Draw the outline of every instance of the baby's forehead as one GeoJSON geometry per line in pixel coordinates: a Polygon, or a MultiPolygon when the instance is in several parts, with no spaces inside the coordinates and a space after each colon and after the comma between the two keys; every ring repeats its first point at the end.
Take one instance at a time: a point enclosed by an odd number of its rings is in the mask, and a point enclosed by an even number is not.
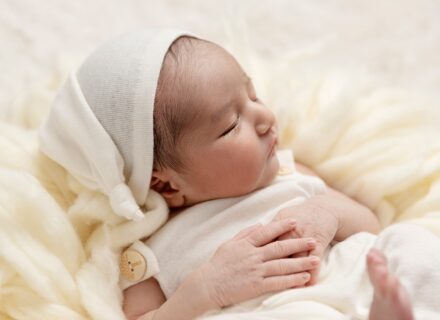
{"type": "Polygon", "coordinates": [[[194,83],[199,86],[204,83],[208,84],[214,84],[216,80],[220,80],[242,76],[243,70],[234,57],[227,51],[218,45],[208,42],[198,42],[198,44],[193,47],[192,52],[189,52],[185,59],[182,59],[182,66],[181,70],[186,76],[189,81],[194,83]]]}
{"type": "Polygon", "coordinates": [[[203,98],[205,103],[213,100],[216,101],[220,101],[236,91],[238,86],[242,85],[248,77],[234,60],[212,55],[213,59],[208,59],[194,66],[189,65],[186,71],[186,78],[188,82],[188,91],[182,94],[194,94],[198,98],[203,98]]]}
{"type": "Polygon", "coordinates": [[[219,107],[228,103],[238,95],[249,78],[234,58],[225,50],[217,45],[210,43],[199,43],[192,48],[193,52],[188,51],[176,60],[169,60],[170,64],[167,66],[168,80],[166,84],[171,86],[164,91],[168,96],[167,100],[171,101],[175,104],[173,112],[180,113],[176,116],[191,128],[199,127],[208,124],[215,115],[219,107]]]}

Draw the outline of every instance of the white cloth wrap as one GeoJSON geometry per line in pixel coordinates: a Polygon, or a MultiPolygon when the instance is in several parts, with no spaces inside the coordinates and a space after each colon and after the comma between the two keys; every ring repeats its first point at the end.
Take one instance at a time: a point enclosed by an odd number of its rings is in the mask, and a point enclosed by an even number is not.
{"type": "Polygon", "coordinates": [[[186,35],[195,37],[191,33],[172,29],[142,29],[122,34],[104,43],[86,59],[77,71],[71,73],[57,94],[48,118],[42,127],[39,134],[41,149],[46,155],[61,165],[81,183],[93,190],[98,190],[108,195],[112,209],[119,215],[132,220],[142,219],[144,215],[140,207],[145,204],[148,193],[152,170],[154,149],[153,128],[153,111],[156,88],[164,57],[169,47],[176,38],[186,35]]]}

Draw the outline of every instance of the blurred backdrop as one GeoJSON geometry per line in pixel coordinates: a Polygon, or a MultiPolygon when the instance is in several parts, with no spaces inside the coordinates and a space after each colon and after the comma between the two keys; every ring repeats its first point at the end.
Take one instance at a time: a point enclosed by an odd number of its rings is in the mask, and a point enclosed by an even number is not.
{"type": "MultiPolygon", "coordinates": [[[[169,26],[187,29],[232,49],[238,45],[247,48],[251,54],[275,61],[292,58],[297,59],[296,70],[286,70],[286,72],[317,70],[338,66],[362,65],[386,82],[406,88],[438,91],[440,87],[440,1],[428,0],[369,0],[307,0],[226,0],[222,1],[204,0],[181,1],[173,0],[154,1],[150,0],[0,0],[0,117],[6,117],[10,109],[19,104],[32,92],[42,95],[53,93],[67,70],[77,64],[100,43],[114,35],[139,26],[169,26]]],[[[35,104],[39,97],[33,96],[31,101],[35,104]]]]}

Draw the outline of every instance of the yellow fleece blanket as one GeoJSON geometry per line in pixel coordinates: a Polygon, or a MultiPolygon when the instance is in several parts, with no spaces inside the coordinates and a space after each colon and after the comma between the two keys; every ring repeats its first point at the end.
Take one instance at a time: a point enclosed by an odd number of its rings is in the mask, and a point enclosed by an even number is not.
{"type": "MultiPolygon", "coordinates": [[[[163,220],[151,221],[149,230],[141,230],[133,224],[126,224],[111,212],[107,199],[102,194],[87,190],[80,185],[62,168],[39,152],[36,130],[47,114],[56,87],[60,80],[31,94],[14,107],[13,116],[9,122],[0,125],[0,319],[124,319],[121,307],[122,295],[118,285],[118,253],[123,246],[154,231],[163,220]],[[117,237],[122,233],[131,237],[117,237]]],[[[252,66],[256,81],[266,103],[273,107],[278,117],[282,147],[293,147],[298,160],[313,168],[327,183],[364,203],[376,212],[383,226],[399,221],[412,220],[440,235],[440,101],[435,97],[417,96],[389,88],[374,88],[364,74],[337,71],[313,76],[278,74],[278,82],[263,75],[274,74],[284,67],[271,65],[271,73],[262,68],[262,64],[252,66]]]]}

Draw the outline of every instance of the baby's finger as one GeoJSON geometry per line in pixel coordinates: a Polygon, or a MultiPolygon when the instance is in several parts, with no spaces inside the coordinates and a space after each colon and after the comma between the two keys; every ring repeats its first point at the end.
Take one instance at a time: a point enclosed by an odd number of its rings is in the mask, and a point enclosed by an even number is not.
{"type": "Polygon", "coordinates": [[[296,224],[295,220],[289,219],[283,219],[285,220],[273,221],[259,229],[260,230],[255,230],[249,234],[247,238],[250,243],[257,247],[263,246],[272,241],[276,238],[282,234],[287,232],[295,228],[296,224]]]}
{"type": "Polygon", "coordinates": [[[310,252],[308,251],[304,251],[296,253],[291,256],[292,258],[296,258],[305,257],[310,255],[310,252]]]}
{"type": "Polygon", "coordinates": [[[294,259],[284,259],[272,260],[264,263],[263,268],[264,266],[264,275],[265,277],[281,275],[285,275],[297,273],[306,271],[310,271],[318,266],[320,261],[318,257],[310,256],[311,257],[306,257],[294,259]]]}
{"type": "Polygon", "coordinates": [[[310,252],[310,255],[314,255],[320,257],[323,253],[323,249],[324,249],[321,243],[319,242],[317,242],[317,246],[310,252]]]}
{"type": "Polygon", "coordinates": [[[307,272],[298,273],[289,275],[276,276],[268,277],[263,280],[264,292],[270,292],[283,290],[291,288],[303,286],[307,282],[308,282],[310,278],[310,274],[307,272]]]}
{"type": "Polygon", "coordinates": [[[280,241],[275,241],[266,245],[262,247],[263,261],[265,261],[283,258],[290,256],[296,253],[305,251],[309,251],[315,248],[316,244],[316,240],[312,238],[302,238],[300,239],[291,239],[280,241]]]}
{"type": "Polygon", "coordinates": [[[316,268],[312,269],[309,271],[311,276],[309,282],[308,281],[307,286],[310,286],[316,284],[317,282],[320,269],[320,267],[321,266],[317,265],[316,268]]]}
{"type": "MultiPolygon", "coordinates": [[[[320,269],[319,267],[310,271],[311,276],[310,280],[307,284],[307,286],[313,285],[317,283],[317,282],[320,269]]],[[[323,252],[322,246],[319,244],[310,252],[310,256],[314,256],[321,257],[321,256],[323,252]]]]}
{"type": "Polygon", "coordinates": [[[285,233],[278,237],[278,240],[283,240],[299,238],[301,237],[295,232],[295,230],[291,231],[285,233]]]}
{"type": "Polygon", "coordinates": [[[258,224],[252,225],[242,230],[231,239],[237,240],[242,239],[249,235],[250,233],[259,228],[261,228],[263,227],[261,223],[256,223],[258,224]]]}

